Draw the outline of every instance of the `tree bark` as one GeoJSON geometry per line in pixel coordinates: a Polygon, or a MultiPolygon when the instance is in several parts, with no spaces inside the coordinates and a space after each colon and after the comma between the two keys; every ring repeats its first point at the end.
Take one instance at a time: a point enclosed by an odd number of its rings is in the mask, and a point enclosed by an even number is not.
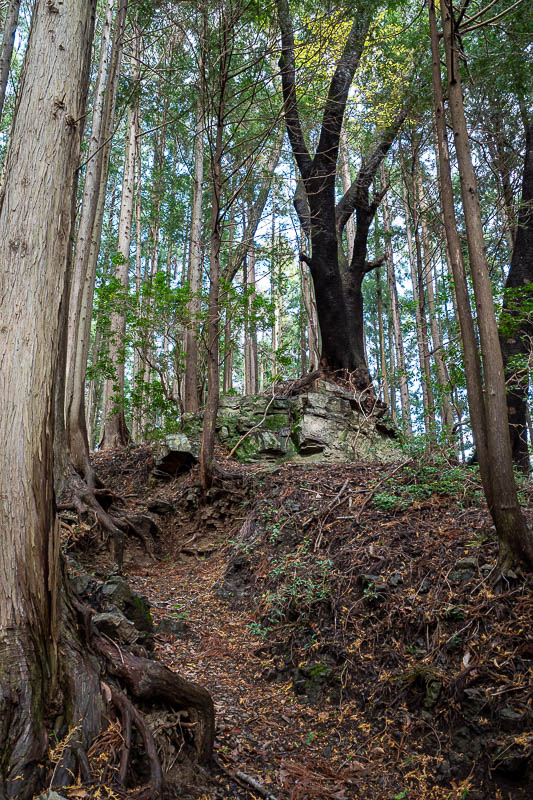
{"type": "Polygon", "coordinates": [[[9,0],[4,26],[1,46],[0,51],[0,122],[2,118],[8,81],[16,31],[18,24],[20,5],[20,0],[9,0]]]}
{"type": "MultiPolygon", "coordinates": [[[[111,315],[109,357],[115,372],[115,378],[107,380],[108,386],[106,392],[107,404],[104,410],[105,420],[104,435],[100,445],[102,450],[126,446],[130,436],[127,426],[124,411],[125,356],[124,351],[124,343],[126,327],[126,310],[132,222],[133,217],[136,144],[139,127],[139,118],[138,99],[134,98],[128,109],[127,131],[118,237],[117,260],[115,275],[117,286],[121,287],[117,301],[119,307],[111,315]]],[[[136,27],[134,41],[134,49],[131,65],[132,80],[138,83],[140,72],[140,29],[136,27]]]]}
{"type": "Polygon", "coordinates": [[[504,365],[507,390],[507,409],[513,462],[527,475],[530,470],[530,460],[528,444],[527,408],[529,389],[529,375],[531,368],[533,325],[531,306],[533,298],[533,121],[528,120],[525,131],[525,151],[521,198],[515,229],[514,247],[510,267],[505,286],[502,318],[500,322],[500,341],[504,365]]]}
{"type": "Polygon", "coordinates": [[[473,167],[465,116],[453,8],[450,0],[446,0],[441,6],[441,11],[446,59],[448,92],[455,146],[458,164],[470,262],[477,313],[484,381],[488,455],[492,488],[490,509],[500,542],[500,561],[504,568],[517,562],[533,570],[533,534],[529,531],[519,505],[512,467],[511,448],[508,425],[503,360],[500,345],[490,278],[486,256],[476,179],[473,167]]]}
{"type": "Polygon", "coordinates": [[[72,200],[80,149],[80,121],[84,115],[96,1],[66,0],[52,10],[44,0],[37,0],[24,64],[0,204],[0,418],[0,516],[3,520],[3,544],[0,559],[0,797],[27,800],[37,791],[40,774],[36,767],[47,747],[43,716],[50,700],[57,694],[60,655],[59,526],[54,510],[53,481],[53,415],[55,374],[59,353],[61,304],[65,302],[66,269],[72,219],[72,200]]]}

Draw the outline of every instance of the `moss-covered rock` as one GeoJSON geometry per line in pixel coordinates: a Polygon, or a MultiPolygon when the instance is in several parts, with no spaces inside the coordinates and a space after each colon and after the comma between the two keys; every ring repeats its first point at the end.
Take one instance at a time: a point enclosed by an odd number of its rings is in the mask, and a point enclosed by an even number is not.
{"type": "MultiPolygon", "coordinates": [[[[356,395],[325,381],[319,381],[313,392],[290,398],[255,395],[243,396],[221,395],[217,420],[217,434],[219,441],[231,450],[238,445],[234,456],[242,462],[307,462],[396,461],[400,455],[399,445],[395,440],[395,430],[384,422],[382,409],[372,413],[364,409],[364,405],[356,395]]],[[[182,418],[182,433],[189,442],[191,453],[196,454],[202,434],[202,414],[184,414],[182,418]]]]}

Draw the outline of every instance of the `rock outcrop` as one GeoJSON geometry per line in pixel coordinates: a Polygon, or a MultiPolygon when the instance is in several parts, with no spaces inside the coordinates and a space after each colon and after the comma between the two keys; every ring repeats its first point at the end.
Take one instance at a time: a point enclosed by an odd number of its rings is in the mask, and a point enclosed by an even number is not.
{"type": "MultiPolygon", "coordinates": [[[[373,461],[390,462],[398,459],[399,450],[394,429],[383,419],[383,409],[367,410],[363,401],[354,394],[326,381],[318,381],[314,391],[291,397],[264,395],[239,396],[227,395],[221,397],[217,421],[217,433],[219,442],[231,450],[237,445],[234,456],[244,463],[285,462],[338,462],[373,461]]],[[[181,436],[166,437],[166,458],[171,464],[174,458],[170,453],[178,442],[185,459],[197,450],[197,444],[201,434],[201,418],[193,415],[183,415],[181,436]]],[[[165,468],[160,460],[157,468],[165,468]]]]}

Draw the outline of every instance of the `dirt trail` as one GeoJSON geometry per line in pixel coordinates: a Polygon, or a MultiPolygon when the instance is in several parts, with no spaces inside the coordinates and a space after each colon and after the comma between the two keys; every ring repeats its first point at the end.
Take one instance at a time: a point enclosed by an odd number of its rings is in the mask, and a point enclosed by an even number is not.
{"type": "Polygon", "coordinates": [[[439,496],[438,487],[422,491],[410,469],[383,475],[368,467],[286,468],[256,483],[252,493],[219,490],[207,506],[199,503],[194,473],[165,483],[149,482],[150,461],[146,450],[131,467],[106,462],[106,482],[138,508],[146,508],[156,498],[173,504],[173,514],[155,514],[160,528],[161,562],[149,561],[136,546],[126,559],[125,574],[135,590],[151,599],[154,619],[170,618],[178,632],[156,634],[156,653],[164,663],[210,690],[217,710],[216,765],[211,775],[198,775],[198,789],[179,797],[300,800],[527,800],[533,787],[533,686],[531,622],[533,595],[531,584],[517,579],[492,590],[486,578],[497,551],[484,507],[472,503],[462,506],[462,498],[439,496]],[[287,566],[294,570],[291,587],[305,587],[306,578],[326,557],[330,560],[332,596],[310,607],[304,634],[301,620],[286,615],[279,625],[264,618],[269,606],[264,599],[269,590],[285,597],[287,566]],[[257,531],[249,552],[251,582],[237,606],[220,591],[239,531],[249,514],[256,515],[257,531]],[[304,664],[319,662],[329,651],[339,655],[337,692],[307,690],[314,685],[304,664]],[[321,496],[317,511],[308,499],[321,496]]]}

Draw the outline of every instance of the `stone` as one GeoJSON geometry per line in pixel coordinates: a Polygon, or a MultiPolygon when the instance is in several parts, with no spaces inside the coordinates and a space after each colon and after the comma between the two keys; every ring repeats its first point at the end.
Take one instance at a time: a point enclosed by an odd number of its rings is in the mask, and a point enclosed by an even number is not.
{"type": "Polygon", "coordinates": [[[48,790],[43,794],[37,797],[36,800],[68,800],[65,797],[52,790],[48,790]]]}
{"type": "Polygon", "coordinates": [[[105,612],[98,614],[93,617],[93,621],[99,631],[107,636],[114,641],[127,645],[131,645],[138,641],[139,637],[139,632],[133,623],[126,618],[126,616],[119,611],[113,611],[111,612],[105,612]]]}
{"type": "Polygon", "coordinates": [[[125,580],[119,576],[113,576],[101,585],[100,589],[100,593],[103,603],[108,606],[107,610],[115,611],[115,608],[122,612],[129,621],[132,622],[137,630],[149,633],[153,633],[153,623],[147,599],[136,594],[125,580]]]}
{"type": "Polygon", "coordinates": [[[162,515],[170,513],[174,511],[174,507],[172,503],[163,499],[159,498],[155,498],[147,503],[147,510],[162,515]]]}
{"type": "Polygon", "coordinates": [[[161,444],[156,447],[155,454],[155,470],[172,475],[177,475],[188,470],[197,462],[199,455],[199,443],[191,442],[185,433],[174,433],[166,436],[161,444]]]}
{"type": "MultiPolygon", "coordinates": [[[[383,408],[367,411],[364,401],[356,394],[326,381],[318,381],[313,391],[293,397],[273,397],[269,394],[241,396],[230,394],[221,396],[217,417],[216,432],[219,441],[230,450],[237,446],[235,458],[245,463],[331,463],[360,461],[390,463],[398,460],[402,456],[395,429],[383,417],[383,408]]],[[[202,414],[183,414],[181,421],[182,433],[168,436],[156,452],[155,466],[159,476],[170,473],[176,474],[189,468],[200,453],[202,414]]]]}
{"type": "Polygon", "coordinates": [[[169,633],[178,636],[182,636],[189,631],[189,625],[182,619],[177,619],[170,617],[163,617],[156,626],[155,633],[169,633]]]}

